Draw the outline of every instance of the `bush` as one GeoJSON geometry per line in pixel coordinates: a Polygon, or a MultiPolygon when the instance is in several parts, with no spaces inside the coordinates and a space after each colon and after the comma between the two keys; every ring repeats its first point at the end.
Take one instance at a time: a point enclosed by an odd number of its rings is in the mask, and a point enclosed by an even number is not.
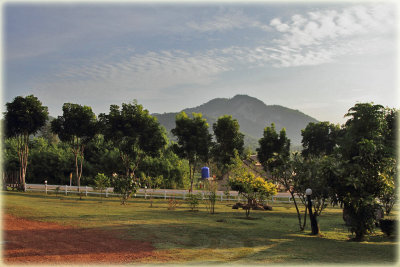
{"type": "Polygon", "coordinates": [[[391,235],[395,234],[397,226],[397,220],[387,219],[381,219],[379,224],[382,231],[384,233],[388,236],[393,236],[391,235]]]}
{"type": "Polygon", "coordinates": [[[193,211],[198,210],[196,209],[199,204],[199,199],[201,198],[200,194],[189,194],[188,198],[188,202],[191,209],[191,211],[193,211]]]}

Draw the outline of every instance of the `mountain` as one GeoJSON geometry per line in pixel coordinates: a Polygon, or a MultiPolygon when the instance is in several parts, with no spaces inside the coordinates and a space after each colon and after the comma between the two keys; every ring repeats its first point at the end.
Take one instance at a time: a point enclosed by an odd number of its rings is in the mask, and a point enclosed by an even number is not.
{"type": "MultiPolygon", "coordinates": [[[[245,146],[251,146],[254,150],[258,145],[258,140],[262,137],[264,128],[271,125],[271,123],[275,123],[276,130],[279,131],[284,127],[288,137],[291,141],[292,146],[297,146],[301,145],[301,130],[305,128],[309,122],[318,122],[317,120],[297,110],[290,109],[279,105],[267,105],[259,99],[246,95],[237,95],[232,98],[219,98],[213,99],[208,102],[197,107],[182,110],[189,115],[194,112],[203,114],[210,126],[210,131],[212,134],[212,124],[216,122],[219,117],[225,115],[232,115],[233,118],[237,119],[240,126],[240,130],[245,136],[245,146]]],[[[159,119],[158,120],[167,130],[169,138],[172,138],[171,129],[175,128],[175,116],[179,113],[167,113],[159,114],[151,114],[159,119]]]]}

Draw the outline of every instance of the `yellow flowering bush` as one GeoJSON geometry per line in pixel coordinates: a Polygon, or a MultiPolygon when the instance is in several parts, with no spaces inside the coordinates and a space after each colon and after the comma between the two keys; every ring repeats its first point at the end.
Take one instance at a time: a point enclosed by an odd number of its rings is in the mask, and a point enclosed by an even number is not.
{"type": "Polygon", "coordinates": [[[246,210],[246,215],[248,218],[250,208],[260,202],[264,199],[277,193],[277,189],[275,185],[267,181],[260,177],[256,177],[253,173],[247,171],[245,172],[241,171],[240,175],[235,175],[234,177],[230,177],[229,182],[232,189],[239,192],[243,196],[247,199],[248,203],[246,210]]]}

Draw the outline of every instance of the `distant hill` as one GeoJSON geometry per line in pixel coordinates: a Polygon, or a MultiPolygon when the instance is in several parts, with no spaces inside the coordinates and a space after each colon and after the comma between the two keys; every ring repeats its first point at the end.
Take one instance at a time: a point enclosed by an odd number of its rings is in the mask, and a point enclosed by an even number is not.
{"type": "MultiPolygon", "coordinates": [[[[317,120],[297,110],[290,109],[279,105],[267,105],[259,99],[245,95],[237,95],[232,98],[219,98],[213,99],[208,102],[197,107],[184,109],[184,111],[189,115],[194,112],[203,114],[210,126],[210,131],[212,134],[212,125],[220,116],[229,115],[238,120],[240,126],[240,130],[245,136],[245,145],[254,148],[258,146],[258,140],[262,137],[264,128],[271,125],[271,123],[275,123],[276,130],[279,131],[283,128],[286,128],[286,132],[288,137],[291,141],[292,146],[299,146],[301,143],[301,130],[305,128],[309,122],[318,122],[317,120]]],[[[172,138],[171,129],[175,128],[175,116],[179,113],[169,113],[159,114],[151,114],[157,117],[159,121],[167,130],[169,138],[172,138]]]]}

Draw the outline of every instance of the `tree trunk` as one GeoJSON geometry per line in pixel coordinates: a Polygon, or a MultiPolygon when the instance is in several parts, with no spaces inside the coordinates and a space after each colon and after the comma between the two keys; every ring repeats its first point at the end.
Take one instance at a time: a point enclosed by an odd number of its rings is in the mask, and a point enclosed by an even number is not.
{"type": "Polygon", "coordinates": [[[78,192],[80,192],[80,185],[79,174],[78,159],[78,151],[76,150],[74,151],[75,161],[75,166],[76,176],[77,180],[78,192]]]}
{"type": "Polygon", "coordinates": [[[28,145],[29,139],[29,135],[27,134],[22,134],[24,135],[17,136],[17,147],[19,162],[20,163],[19,170],[19,184],[18,186],[20,190],[26,191],[26,184],[25,182],[26,174],[28,159],[29,149],[28,145]]]}
{"type": "Polygon", "coordinates": [[[354,233],[356,233],[356,235],[354,239],[352,240],[359,242],[363,241],[364,239],[364,232],[362,230],[358,230],[354,233]]]}
{"type": "Polygon", "coordinates": [[[194,165],[193,168],[193,174],[192,171],[192,167],[189,163],[189,176],[191,184],[190,186],[189,193],[192,193],[193,191],[193,183],[194,169],[194,165]]]}
{"type": "Polygon", "coordinates": [[[289,190],[290,193],[294,202],[294,203],[297,213],[299,224],[300,230],[303,231],[304,231],[304,227],[302,226],[301,219],[301,215],[297,205],[297,203],[294,196],[294,192],[291,190],[289,190]]]}
{"type": "Polygon", "coordinates": [[[305,229],[307,218],[307,207],[305,207],[305,211],[304,216],[303,226],[302,229],[305,229]]]}
{"type": "Polygon", "coordinates": [[[78,181],[78,189],[80,192],[80,181],[82,174],[83,169],[84,153],[84,145],[82,145],[80,151],[80,167],[78,181]]]}
{"type": "Polygon", "coordinates": [[[312,210],[311,196],[307,194],[308,206],[310,216],[310,220],[311,224],[312,235],[316,235],[319,234],[319,229],[317,221],[315,215],[312,210]]]}

